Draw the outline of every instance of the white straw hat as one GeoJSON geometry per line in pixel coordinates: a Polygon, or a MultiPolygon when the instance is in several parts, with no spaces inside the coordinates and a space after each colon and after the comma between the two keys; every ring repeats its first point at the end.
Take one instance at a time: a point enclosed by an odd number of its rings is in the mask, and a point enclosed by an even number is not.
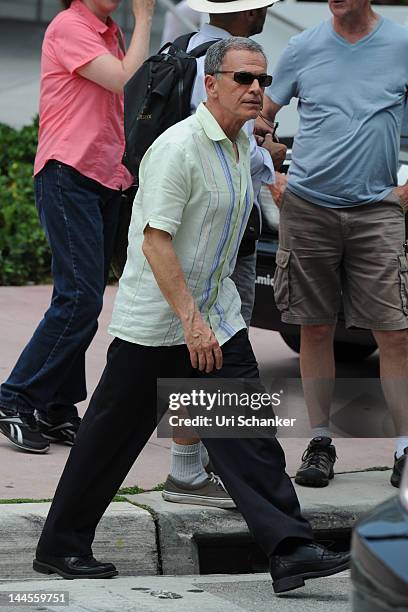
{"type": "Polygon", "coordinates": [[[237,12],[262,8],[269,6],[280,0],[187,0],[188,6],[197,11],[212,14],[232,13],[237,12]]]}

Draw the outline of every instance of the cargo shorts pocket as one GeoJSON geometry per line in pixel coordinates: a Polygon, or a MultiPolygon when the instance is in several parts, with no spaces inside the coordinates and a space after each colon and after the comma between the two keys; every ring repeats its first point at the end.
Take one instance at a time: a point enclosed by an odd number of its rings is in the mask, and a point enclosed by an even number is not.
{"type": "Polygon", "coordinates": [[[276,268],[274,276],[274,295],[277,308],[281,311],[288,309],[289,305],[289,263],[291,252],[290,250],[279,248],[276,254],[276,268]]]}
{"type": "Polygon", "coordinates": [[[408,315],[408,260],[405,255],[401,255],[398,259],[399,259],[399,266],[400,286],[400,290],[402,306],[403,311],[405,315],[408,315]]]}

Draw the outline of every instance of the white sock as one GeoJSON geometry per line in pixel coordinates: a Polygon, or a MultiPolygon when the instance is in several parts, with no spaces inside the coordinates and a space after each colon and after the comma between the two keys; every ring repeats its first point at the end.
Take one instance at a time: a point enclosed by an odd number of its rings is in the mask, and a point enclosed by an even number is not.
{"type": "Polygon", "coordinates": [[[177,444],[173,440],[171,448],[171,460],[170,475],[176,480],[189,485],[198,485],[202,484],[208,479],[208,475],[204,470],[201,458],[201,443],[186,445],[177,444]]]}
{"type": "Polygon", "coordinates": [[[408,447],[408,437],[404,436],[400,437],[397,437],[395,441],[395,450],[397,459],[398,459],[404,454],[404,450],[408,447]]]}
{"type": "Polygon", "coordinates": [[[209,455],[207,450],[203,443],[201,441],[200,446],[201,461],[204,468],[209,464],[209,455]]]}
{"type": "Polygon", "coordinates": [[[317,428],[312,428],[312,438],[319,437],[325,437],[332,438],[331,433],[328,427],[315,427],[317,428]]]}

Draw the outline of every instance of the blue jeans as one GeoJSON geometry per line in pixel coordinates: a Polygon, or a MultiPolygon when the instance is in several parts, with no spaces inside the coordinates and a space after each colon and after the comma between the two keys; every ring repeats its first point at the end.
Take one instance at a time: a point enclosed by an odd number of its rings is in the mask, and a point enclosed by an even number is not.
{"type": "Polygon", "coordinates": [[[50,306],[18,360],[7,381],[2,384],[0,390],[0,406],[17,409],[19,413],[32,413],[36,409],[45,417],[49,411],[59,412],[65,418],[77,414],[75,403],[86,399],[85,353],[97,329],[97,320],[102,308],[104,290],[107,280],[117,226],[121,192],[107,188],[95,181],[84,176],[69,166],[52,159],[35,178],[35,189],[36,203],[40,219],[52,252],[52,270],[54,287],[50,306]]]}

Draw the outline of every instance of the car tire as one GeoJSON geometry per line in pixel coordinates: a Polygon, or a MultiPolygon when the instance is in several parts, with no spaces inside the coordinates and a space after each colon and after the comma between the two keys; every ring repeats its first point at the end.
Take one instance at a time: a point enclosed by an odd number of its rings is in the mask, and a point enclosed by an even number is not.
{"type": "MultiPolygon", "coordinates": [[[[334,346],[335,360],[339,362],[358,362],[367,358],[377,350],[377,346],[375,344],[363,345],[345,343],[347,342],[334,341],[334,346]]],[[[300,353],[300,335],[295,334],[295,335],[280,332],[280,334],[287,346],[297,353],[300,353]]]]}

